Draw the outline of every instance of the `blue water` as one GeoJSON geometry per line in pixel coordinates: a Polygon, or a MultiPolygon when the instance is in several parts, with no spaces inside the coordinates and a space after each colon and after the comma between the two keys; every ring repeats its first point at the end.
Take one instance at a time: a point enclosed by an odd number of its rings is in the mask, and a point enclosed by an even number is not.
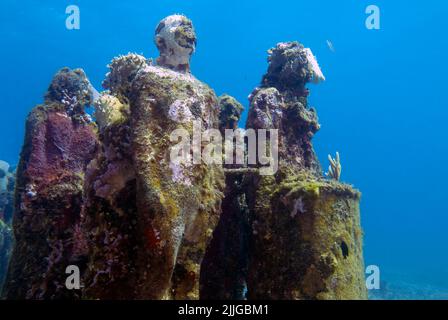
{"type": "Polygon", "coordinates": [[[66,0],[1,0],[0,5],[0,37],[2,45],[0,52],[0,104],[2,111],[0,130],[0,159],[16,164],[23,139],[25,117],[34,105],[40,102],[54,73],[63,66],[83,68],[98,89],[107,70],[106,65],[115,55],[136,52],[152,58],[158,55],[152,39],[155,27],[161,18],[174,13],[183,13],[193,20],[199,39],[192,66],[193,73],[214,88],[218,94],[228,93],[236,97],[247,107],[247,95],[258,85],[267,66],[266,51],[280,41],[298,40],[314,51],[327,78],[325,83],[311,87],[311,102],[317,108],[322,128],[313,141],[323,165],[327,166],[327,154],[340,151],[343,164],[343,180],[352,183],[362,191],[362,222],[365,233],[365,263],[378,265],[385,281],[402,281],[439,288],[448,295],[448,197],[446,160],[448,156],[447,130],[448,104],[446,98],[447,53],[446,18],[448,14],[448,3],[438,0],[419,2],[400,0],[313,1],[291,0],[262,1],[226,0],[162,0],[110,0],[106,1],[66,0]],[[65,27],[65,8],[71,4],[79,5],[81,12],[81,29],[69,31],[65,27]],[[364,23],[367,16],[364,11],[368,4],[376,4],[381,10],[381,30],[367,30],[364,23]],[[334,53],[326,44],[327,39],[334,43],[334,53]]]}

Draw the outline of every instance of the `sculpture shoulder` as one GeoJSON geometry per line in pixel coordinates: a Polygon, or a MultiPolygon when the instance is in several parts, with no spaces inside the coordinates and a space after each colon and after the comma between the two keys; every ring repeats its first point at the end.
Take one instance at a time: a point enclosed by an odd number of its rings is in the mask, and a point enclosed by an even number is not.
{"type": "Polygon", "coordinates": [[[165,80],[170,81],[176,81],[188,83],[194,83],[199,81],[195,77],[190,74],[177,72],[173,70],[166,68],[152,65],[148,65],[143,68],[139,70],[138,75],[137,73],[136,81],[141,81],[145,79],[153,79],[162,82],[165,80]]]}
{"type": "Polygon", "coordinates": [[[193,95],[200,94],[202,95],[208,93],[215,95],[212,89],[206,84],[202,82],[189,73],[183,73],[159,66],[148,65],[139,71],[134,82],[134,85],[148,89],[153,88],[157,90],[164,89],[170,90],[171,94],[174,91],[183,91],[193,95]]]}

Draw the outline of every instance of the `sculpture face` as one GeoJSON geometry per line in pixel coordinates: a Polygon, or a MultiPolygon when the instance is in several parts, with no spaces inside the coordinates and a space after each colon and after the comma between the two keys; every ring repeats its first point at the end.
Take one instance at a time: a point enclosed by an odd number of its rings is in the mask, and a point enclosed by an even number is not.
{"type": "Polygon", "coordinates": [[[179,71],[189,71],[190,59],[195,50],[196,44],[196,35],[191,20],[181,15],[172,15],[162,20],[159,24],[156,30],[155,41],[160,53],[160,56],[157,61],[159,65],[164,66],[179,71]]]}

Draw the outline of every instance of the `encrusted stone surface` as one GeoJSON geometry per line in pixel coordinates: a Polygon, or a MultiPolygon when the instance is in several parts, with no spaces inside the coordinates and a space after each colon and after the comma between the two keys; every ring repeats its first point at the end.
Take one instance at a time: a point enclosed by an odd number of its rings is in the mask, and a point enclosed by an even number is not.
{"type": "MultiPolygon", "coordinates": [[[[240,300],[245,298],[246,283],[248,262],[248,236],[250,232],[249,215],[246,199],[246,192],[248,179],[247,174],[242,165],[232,164],[226,164],[225,178],[226,186],[221,207],[222,213],[218,224],[213,234],[213,238],[207,250],[201,268],[201,283],[200,298],[207,300],[223,300],[227,299],[240,300]]],[[[234,98],[228,95],[224,95],[219,97],[220,113],[220,122],[219,129],[223,135],[226,129],[237,129],[243,109],[242,105],[234,98]]]]}
{"type": "Polygon", "coordinates": [[[65,268],[76,261],[73,252],[75,248],[74,233],[80,219],[84,174],[84,170],[94,155],[97,148],[97,142],[95,125],[90,122],[83,109],[91,100],[90,84],[82,70],[62,69],[54,78],[46,96],[46,104],[35,107],[27,119],[25,140],[17,172],[15,203],[14,227],[15,243],[4,291],[5,297],[11,299],[40,299],[74,297],[77,293],[69,292],[65,287],[65,268]]]}
{"type": "Polygon", "coordinates": [[[297,42],[280,44],[270,50],[269,67],[260,88],[256,88],[250,97],[250,106],[247,128],[262,129],[277,129],[279,133],[279,170],[272,176],[252,175],[247,194],[251,227],[247,286],[249,299],[366,299],[367,295],[364,280],[364,268],[362,252],[362,234],[359,215],[359,193],[349,186],[323,179],[320,165],[313,149],[311,139],[320,127],[315,110],[308,105],[307,97],[310,91],[304,86],[314,78],[324,79],[314,57],[297,42]]]}
{"type": "Polygon", "coordinates": [[[192,137],[193,121],[197,120],[202,126],[202,131],[218,125],[218,101],[213,91],[190,74],[150,64],[141,65],[142,59],[135,59],[135,55],[129,55],[111,63],[111,73],[105,83],[115,83],[111,94],[117,94],[123,105],[119,108],[115,100],[113,104],[122,116],[106,117],[100,135],[103,146],[102,151],[89,167],[86,186],[86,200],[83,228],[92,244],[88,255],[89,261],[85,277],[86,285],[85,296],[89,298],[184,299],[197,299],[199,295],[199,283],[200,267],[206,248],[219,218],[224,179],[222,168],[216,165],[184,163],[176,164],[170,160],[170,149],[176,142],[170,142],[170,134],[177,129],[185,129],[192,137]],[[121,77],[119,70],[131,70],[133,64],[138,70],[129,77],[121,77]]]}
{"type": "Polygon", "coordinates": [[[193,76],[180,74],[170,70],[158,67],[148,67],[139,74],[134,84],[136,95],[131,104],[131,110],[133,138],[133,154],[137,176],[138,225],[141,233],[146,234],[151,240],[154,233],[160,239],[154,243],[148,241],[146,254],[141,256],[141,267],[140,292],[143,297],[162,298],[171,296],[176,299],[197,299],[199,295],[199,279],[200,265],[213,231],[218,222],[220,211],[220,206],[224,185],[222,168],[217,165],[207,165],[203,163],[196,165],[170,163],[170,151],[172,144],[169,139],[170,133],[177,129],[184,129],[192,135],[192,118],[187,118],[182,121],[176,118],[171,118],[169,112],[172,105],[184,104],[193,118],[201,122],[203,130],[217,127],[219,110],[216,96],[211,89],[197,80],[193,76]]]}
{"type": "MultiPolygon", "coordinates": [[[[313,149],[312,139],[320,127],[315,109],[309,105],[307,83],[326,80],[311,50],[296,42],[280,43],[269,51],[269,68],[260,86],[251,93],[246,129],[278,130],[278,170],[272,175],[262,175],[262,165],[230,164],[208,164],[196,156],[205,150],[201,135],[208,129],[224,135],[227,129],[237,129],[243,106],[228,94],[217,98],[214,91],[190,74],[190,59],[196,48],[196,37],[191,21],[182,15],[173,15],[162,20],[156,29],[155,42],[161,54],[155,63],[141,55],[131,54],[114,58],[103,85],[106,91],[99,95],[81,70],[62,69],[54,78],[45,97],[45,103],[34,108],[27,119],[25,140],[17,172],[13,225],[15,244],[3,293],[7,299],[55,299],[64,298],[111,299],[366,299],[359,206],[360,193],[348,185],[323,178],[320,164],[313,149]],[[67,291],[65,269],[69,264],[80,267],[83,290],[67,291]],[[177,162],[173,160],[173,147],[181,141],[190,143],[186,154],[189,161],[177,162]],[[83,108],[93,103],[97,126],[83,108]]],[[[0,164],[0,284],[12,242],[11,226],[14,174],[0,164]]]]}
{"type": "Polygon", "coordinates": [[[367,299],[367,293],[364,280],[364,267],[362,251],[362,232],[360,226],[359,200],[360,194],[349,186],[311,176],[305,172],[294,172],[288,171],[275,177],[254,177],[254,186],[249,193],[251,218],[251,231],[249,252],[248,299],[284,299],[288,300],[303,299],[336,299],[367,299]]]}

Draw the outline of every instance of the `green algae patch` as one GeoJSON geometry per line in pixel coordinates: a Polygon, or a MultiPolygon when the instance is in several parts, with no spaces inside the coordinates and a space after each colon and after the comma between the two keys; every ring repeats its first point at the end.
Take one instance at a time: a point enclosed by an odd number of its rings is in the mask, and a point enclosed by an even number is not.
{"type": "Polygon", "coordinates": [[[317,178],[304,172],[295,174],[280,172],[276,177],[255,177],[257,188],[254,195],[254,203],[251,209],[252,245],[250,253],[250,271],[248,281],[249,299],[367,299],[367,294],[364,282],[364,268],[362,252],[362,235],[359,218],[359,192],[350,186],[333,181],[317,178]],[[286,178],[277,181],[282,176],[286,178]]]}

